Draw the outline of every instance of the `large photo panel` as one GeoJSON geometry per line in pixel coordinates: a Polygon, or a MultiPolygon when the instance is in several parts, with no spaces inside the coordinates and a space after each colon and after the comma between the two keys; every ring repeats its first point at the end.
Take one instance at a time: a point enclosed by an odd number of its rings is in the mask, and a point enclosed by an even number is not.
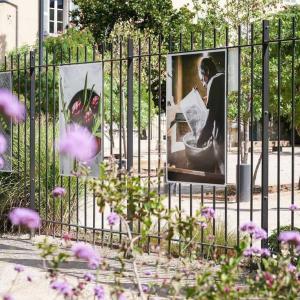
{"type": "Polygon", "coordinates": [[[167,62],[167,181],[171,182],[196,183],[201,184],[222,185],[226,185],[226,129],[226,94],[227,54],[226,50],[214,50],[180,54],[169,55],[167,62]]]}
{"type": "MultiPolygon", "coordinates": [[[[89,176],[98,177],[99,173],[99,166],[103,157],[102,153],[103,145],[103,128],[102,123],[103,109],[102,84],[103,80],[102,67],[102,63],[90,63],[86,64],[61,66],[59,70],[60,72],[60,113],[59,117],[60,123],[60,136],[64,136],[68,125],[76,123],[83,127],[87,128],[96,138],[98,147],[96,155],[86,163],[89,169],[89,176]]],[[[80,167],[80,163],[70,157],[61,154],[60,159],[60,174],[64,176],[69,176],[74,174],[80,167]]]]}

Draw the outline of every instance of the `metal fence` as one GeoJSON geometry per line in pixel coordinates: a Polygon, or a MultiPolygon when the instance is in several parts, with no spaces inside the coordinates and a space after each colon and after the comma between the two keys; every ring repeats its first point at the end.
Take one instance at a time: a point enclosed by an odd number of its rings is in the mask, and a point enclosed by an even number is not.
{"type": "MultiPolygon", "coordinates": [[[[116,244],[121,243],[123,232],[121,226],[115,226],[112,230],[106,223],[107,212],[99,213],[94,195],[79,177],[60,177],[55,147],[58,136],[58,68],[62,65],[101,62],[104,70],[105,134],[109,137],[104,140],[104,157],[115,155],[121,166],[125,161],[128,169],[134,169],[137,174],[150,178],[159,178],[156,188],[166,206],[170,209],[177,206],[183,215],[193,215],[195,210],[204,205],[213,207],[216,212],[216,219],[207,231],[202,230],[199,237],[200,253],[209,242],[210,234],[215,236],[214,247],[222,249],[230,249],[240,242],[239,226],[243,221],[254,220],[270,233],[272,229],[279,232],[282,225],[299,226],[295,217],[296,211],[289,211],[288,206],[295,203],[299,195],[297,185],[300,167],[300,151],[296,144],[296,105],[300,104],[299,93],[300,60],[299,55],[299,21],[294,17],[284,30],[281,20],[274,24],[264,21],[262,25],[240,26],[237,31],[221,30],[205,31],[166,38],[161,36],[135,39],[122,38],[95,46],[71,49],[44,50],[43,57],[38,59],[34,51],[5,58],[2,71],[10,71],[13,79],[13,90],[26,105],[29,110],[25,124],[14,125],[12,133],[13,147],[13,173],[0,175],[4,184],[9,176],[10,187],[16,188],[18,192],[11,195],[11,205],[29,205],[40,212],[43,220],[43,233],[60,236],[67,232],[74,232],[76,238],[105,243],[113,233],[116,244]],[[182,53],[213,49],[236,49],[238,54],[237,77],[238,92],[234,95],[228,95],[228,106],[237,112],[227,118],[235,121],[236,127],[229,131],[230,136],[236,131],[237,144],[229,146],[228,165],[229,185],[223,188],[188,184],[167,184],[159,171],[165,169],[166,139],[165,125],[166,91],[166,58],[169,53],[182,53]],[[249,156],[252,176],[256,171],[256,165],[262,156],[256,183],[252,178],[250,183],[251,197],[249,202],[240,202],[240,189],[236,182],[240,171],[242,148],[245,144],[245,125],[250,127],[249,156]],[[52,199],[50,192],[57,185],[67,188],[66,199],[59,201],[52,199]],[[270,149],[270,131],[276,148],[270,149]],[[244,124],[245,106],[247,111],[249,123],[244,124]],[[287,141],[281,149],[283,135],[287,141]],[[283,132],[283,121],[289,124],[283,132]],[[155,106],[155,115],[151,113],[155,106]]],[[[149,238],[148,249],[161,241],[160,231],[164,225],[158,219],[156,229],[149,238]]],[[[168,246],[168,252],[175,251],[173,245],[180,247],[180,237],[176,237],[168,246]]],[[[133,229],[138,234],[139,226],[133,229]]]]}

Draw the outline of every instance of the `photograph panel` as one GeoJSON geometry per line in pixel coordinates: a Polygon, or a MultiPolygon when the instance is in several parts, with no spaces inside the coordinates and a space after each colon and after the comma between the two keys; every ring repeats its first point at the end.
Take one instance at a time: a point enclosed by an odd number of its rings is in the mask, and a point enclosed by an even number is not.
{"type": "MultiPolygon", "coordinates": [[[[102,63],[89,63],[91,64],[69,65],[60,67],[60,137],[64,136],[69,125],[73,124],[77,124],[87,129],[95,137],[97,144],[97,151],[95,156],[87,162],[85,163],[89,169],[89,176],[93,177],[97,177],[99,173],[99,166],[102,160],[102,151],[103,147],[102,134],[102,111],[103,107],[102,88],[102,63]]],[[[81,164],[74,159],[65,155],[60,155],[60,171],[61,175],[68,176],[72,175],[77,171],[81,164]]]]}
{"type": "Polygon", "coordinates": [[[180,182],[219,185],[226,185],[226,73],[227,69],[226,54],[226,50],[219,50],[217,51],[207,51],[192,53],[188,53],[177,55],[169,55],[167,66],[167,158],[167,180],[170,182],[180,182]]]}

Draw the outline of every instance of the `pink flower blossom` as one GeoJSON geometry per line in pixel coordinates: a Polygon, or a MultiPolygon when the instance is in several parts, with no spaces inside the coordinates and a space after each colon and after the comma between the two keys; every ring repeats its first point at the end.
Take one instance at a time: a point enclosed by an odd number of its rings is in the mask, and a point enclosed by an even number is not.
{"type": "Polygon", "coordinates": [[[148,293],[149,291],[150,290],[148,285],[144,284],[142,285],[142,289],[144,293],[148,293]]]}
{"type": "Polygon", "coordinates": [[[21,103],[19,102],[17,97],[12,94],[9,90],[4,89],[0,89],[0,112],[2,112],[6,117],[11,118],[14,123],[17,123],[25,120],[25,106],[21,103]]]}
{"type": "Polygon", "coordinates": [[[118,300],[127,300],[127,296],[126,298],[125,293],[121,293],[120,295],[119,293],[118,300]]]}
{"type": "Polygon", "coordinates": [[[80,242],[81,243],[76,243],[76,244],[72,246],[71,251],[72,251],[74,256],[80,259],[87,261],[89,266],[94,269],[98,267],[100,263],[100,258],[98,254],[93,248],[91,245],[80,242]]]}
{"type": "Polygon", "coordinates": [[[7,141],[4,135],[0,133],[0,153],[1,155],[5,153],[7,149],[7,141]]]}
{"type": "Polygon", "coordinates": [[[61,197],[65,196],[66,192],[66,190],[62,187],[55,187],[53,191],[52,190],[52,195],[55,199],[57,197],[61,197]]]}
{"type": "Polygon", "coordinates": [[[202,207],[201,214],[201,215],[208,219],[212,219],[215,218],[215,212],[213,208],[209,207],[204,207],[203,209],[202,207]]]}
{"type": "Polygon", "coordinates": [[[292,211],[298,210],[298,206],[296,204],[292,204],[289,206],[289,210],[292,211]]]}
{"type": "Polygon", "coordinates": [[[0,169],[4,169],[3,168],[5,164],[5,163],[4,159],[0,156],[0,169]]]}
{"type": "Polygon", "coordinates": [[[71,286],[68,282],[64,281],[56,280],[51,283],[50,287],[55,290],[60,294],[61,294],[66,297],[71,297],[73,294],[73,290],[71,286]]]}
{"type": "Polygon", "coordinates": [[[295,231],[288,231],[284,232],[281,232],[278,239],[282,242],[285,243],[292,244],[290,245],[300,246],[300,233],[295,231]]]}
{"type": "Polygon", "coordinates": [[[94,288],[94,294],[97,300],[103,300],[105,299],[105,295],[104,288],[102,286],[98,285],[97,284],[94,288]]]}
{"type": "Polygon", "coordinates": [[[39,228],[41,224],[41,220],[39,214],[36,212],[30,209],[26,208],[14,208],[9,214],[9,219],[13,225],[22,225],[27,227],[30,229],[34,229],[39,228]]]}
{"type": "Polygon", "coordinates": [[[59,142],[59,152],[64,155],[67,155],[78,160],[82,162],[86,162],[96,155],[97,151],[97,143],[96,138],[92,135],[88,129],[77,124],[70,124],[67,128],[66,132],[61,138],[59,142]]]}
{"type": "Polygon", "coordinates": [[[119,222],[120,218],[119,218],[118,214],[114,213],[116,212],[112,212],[108,215],[107,220],[109,225],[112,226],[119,222]]]}
{"type": "Polygon", "coordinates": [[[69,242],[72,238],[72,234],[70,233],[64,233],[62,238],[64,238],[62,239],[66,242],[69,242]]]}

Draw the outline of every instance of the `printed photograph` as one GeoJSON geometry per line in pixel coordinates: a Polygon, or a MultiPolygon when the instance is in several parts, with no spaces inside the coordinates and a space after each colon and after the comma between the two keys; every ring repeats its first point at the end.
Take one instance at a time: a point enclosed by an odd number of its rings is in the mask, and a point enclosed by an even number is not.
{"type": "Polygon", "coordinates": [[[218,51],[209,51],[176,55],[169,55],[167,63],[167,113],[167,182],[180,182],[219,185],[226,185],[226,64],[226,50],[220,50],[218,51]]]}
{"type": "MultiPolygon", "coordinates": [[[[101,150],[103,146],[102,139],[102,111],[103,107],[102,102],[102,63],[91,63],[89,64],[61,66],[60,69],[60,136],[64,136],[70,126],[80,126],[87,134],[91,133],[93,138],[96,140],[97,146],[91,158],[85,162],[80,162],[73,158],[63,155],[60,158],[60,169],[61,175],[67,176],[74,175],[84,163],[84,167],[88,169],[89,176],[93,177],[97,177],[99,173],[99,165],[102,160],[102,155],[101,150]]],[[[87,151],[90,149],[83,149],[87,151]]]]}
{"type": "MultiPolygon", "coordinates": [[[[12,122],[10,119],[6,118],[4,114],[0,114],[0,138],[5,140],[1,141],[1,142],[2,147],[6,147],[3,149],[1,149],[0,164],[0,172],[11,172],[12,170],[12,145],[11,136],[12,122]]],[[[8,93],[10,94],[12,90],[12,83],[11,72],[1,72],[0,75],[0,90],[4,93],[8,93]]]]}

